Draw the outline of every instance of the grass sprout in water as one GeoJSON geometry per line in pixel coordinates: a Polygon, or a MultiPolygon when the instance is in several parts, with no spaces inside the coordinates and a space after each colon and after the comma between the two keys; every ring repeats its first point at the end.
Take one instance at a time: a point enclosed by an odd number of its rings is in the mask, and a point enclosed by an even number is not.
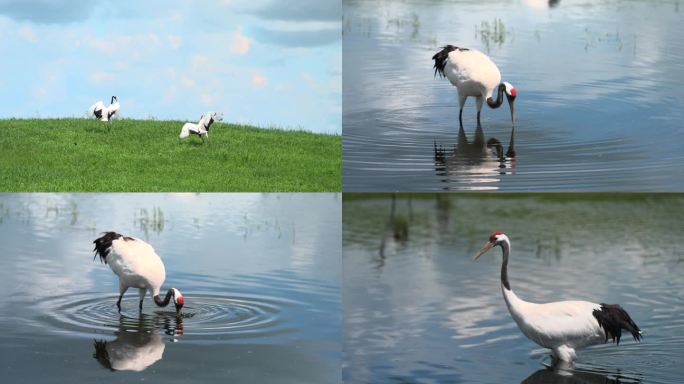
{"type": "Polygon", "coordinates": [[[510,33],[506,29],[504,22],[500,18],[495,18],[491,23],[485,20],[481,22],[479,27],[475,26],[476,35],[479,36],[488,53],[490,50],[490,45],[496,45],[500,48],[505,42],[507,37],[510,33]]]}
{"type": "Polygon", "coordinates": [[[159,207],[153,207],[150,212],[145,208],[140,208],[136,213],[134,219],[136,226],[144,232],[147,239],[149,236],[149,232],[151,231],[157,234],[159,234],[164,230],[164,226],[166,221],[164,217],[164,211],[159,207]]]}

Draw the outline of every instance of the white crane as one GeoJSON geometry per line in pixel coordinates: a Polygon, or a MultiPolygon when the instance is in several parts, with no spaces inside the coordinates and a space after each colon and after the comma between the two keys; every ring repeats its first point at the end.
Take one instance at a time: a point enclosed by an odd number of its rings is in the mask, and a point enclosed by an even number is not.
{"type": "Polygon", "coordinates": [[[492,248],[498,246],[502,247],[503,257],[501,273],[501,282],[504,299],[511,315],[524,335],[542,347],[551,348],[553,357],[566,362],[573,362],[576,356],[575,349],[596,344],[606,343],[609,337],[619,345],[622,330],[628,331],[637,342],[641,340],[641,331],[628,314],[622,307],[616,304],[600,304],[584,301],[565,301],[540,304],[523,301],[512,290],[508,279],[507,268],[510,249],[510,242],[507,236],[498,230],[490,234],[488,241],[474,257],[475,260],[492,248]]]}
{"type": "Polygon", "coordinates": [[[163,300],[160,296],[160,289],[165,279],[165,270],[163,262],[150,245],[139,239],[121,235],[115,232],[105,232],[102,236],[93,241],[95,257],[99,256],[102,262],[109,265],[112,270],[119,278],[119,287],[120,295],[117,302],[119,313],[121,309],[121,299],[129,287],[139,288],[139,307],[141,311],[145,294],[149,290],[156,306],[166,307],[172,298],[178,315],[184,303],[183,295],[175,288],[170,288],[163,300]]]}
{"type": "Polygon", "coordinates": [[[201,116],[199,121],[197,124],[191,123],[185,123],[182,128],[181,132],[179,136],[179,140],[187,137],[191,134],[195,134],[200,136],[203,140],[205,136],[208,140],[208,133],[211,126],[215,121],[219,121],[219,122],[223,120],[223,116],[221,113],[213,112],[209,112],[206,114],[201,116]]]}
{"type": "Polygon", "coordinates": [[[98,101],[89,108],[89,116],[93,117],[102,121],[107,121],[111,122],[112,117],[119,112],[120,108],[120,104],[116,96],[112,96],[110,104],[107,108],[102,101],[98,101]]]}
{"type": "Polygon", "coordinates": [[[472,96],[476,98],[477,114],[477,123],[480,127],[480,114],[485,99],[488,106],[492,108],[498,108],[503,103],[503,94],[505,93],[510,108],[512,122],[515,126],[515,114],[514,103],[517,93],[513,85],[507,82],[501,82],[501,76],[498,68],[488,56],[477,50],[446,45],[432,57],[434,61],[435,76],[446,77],[458,90],[460,108],[459,115],[459,123],[462,128],[462,112],[467,97],[472,96]],[[496,89],[497,96],[495,101],[492,96],[496,89]]]}

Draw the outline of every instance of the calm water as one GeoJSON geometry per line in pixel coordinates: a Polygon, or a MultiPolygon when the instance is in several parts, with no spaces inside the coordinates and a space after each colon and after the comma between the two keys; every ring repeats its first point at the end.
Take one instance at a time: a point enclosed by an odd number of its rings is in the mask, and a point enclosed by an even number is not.
{"type": "Polygon", "coordinates": [[[0,274],[0,354],[3,382],[134,382],[338,383],[341,354],[340,273],[340,194],[0,194],[0,240],[2,255],[0,274]],[[118,280],[108,267],[93,258],[92,241],[103,231],[112,229],[141,238],[152,244],[165,262],[167,277],[164,287],[177,286],[185,296],[184,317],[177,319],[172,309],[158,309],[147,296],[142,314],[137,309],[137,292],[129,291],[122,304],[122,315],[117,314],[118,280]]]}
{"type": "Polygon", "coordinates": [[[447,195],[397,196],[392,213],[392,199],[389,195],[345,196],[343,207],[343,309],[344,317],[343,376],[348,383],[450,383],[462,382],[493,383],[680,383],[684,372],[681,364],[684,351],[684,254],[681,248],[681,218],[684,213],[684,196],[581,195],[447,195]],[[509,276],[512,288],[521,298],[535,302],[575,299],[622,304],[645,333],[641,344],[625,336],[618,347],[611,343],[579,350],[575,370],[555,372],[544,367],[551,362],[547,352],[522,335],[508,313],[500,290],[500,251],[486,254],[475,263],[471,258],[495,228],[508,234],[512,243],[509,276]]]}
{"type": "Polygon", "coordinates": [[[684,138],[682,99],[684,92],[684,5],[677,1],[615,1],[561,0],[552,8],[543,0],[488,1],[417,1],[345,0],[343,30],[343,175],[345,191],[527,190],[570,190],[681,191],[684,186],[681,144],[684,138]],[[507,104],[496,110],[483,106],[483,133],[475,133],[475,101],[470,97],[464,110],[464,132],[458,130],[458,103],[456,89],[445,79],[434,78],[432,55],[446,44],[474,48],[489,54],[502,71],[502,79],[517,86],[515,146],[517,157],[500,162],[490,151],[483,151],[483,142],[496,137],[507,151],[511,133],[510,115],[507,104]]]}

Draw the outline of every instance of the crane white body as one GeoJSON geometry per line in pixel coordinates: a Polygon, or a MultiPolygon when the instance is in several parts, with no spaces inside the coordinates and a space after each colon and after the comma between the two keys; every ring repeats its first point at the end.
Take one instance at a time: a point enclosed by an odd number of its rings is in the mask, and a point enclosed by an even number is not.
{"type": "Polygon", "coordinates": [[[88,115],[97,119],[104,122],[111,121],[114,115],[120,111],[120,104],[116,96],[112,96],[110,106],[106,107],[102,101],[98,101],[89,108],[88,115]]]}
{"type": "Polygon", "coordinates": [[[195,134],[203,138],[205,137],[208,138],[209,130],[212,124],[216,121],[222,121],[223,117],[221,113],[209,112],[201,117],[197,124],[191,123],[185,123],[183,126],[179,135],[179,139],[187,138],[191,134],[195,134]]]}
{"type": "Polygon", "coordinates": [[[523,301],[512,291],[502,286],[503,296],[512,318],[526,337],[543,347],[551,349],[554,356],[563,361],[571,361],[575,359],[575,349],[593,345],[605,343],[606,336],[605,332],[600,326],[597,320],[592,314],[594,310],[601,310],[601,305],[585,301],[565,301],[540,304],[523,301]]]}
{"type": "Polygon", "coordinates": [[[552,350],[552,355],[561,361],[570,362],[574,361],[576,354],[575,349],[597,344],[605,344],[610,337],[619,344],[623,328],[632,334],[635,340],[639,341],[641,337],[641,331],[624,309],[614,304],[600,304],[584,301],[564,301],[539,304],[528,302],[519,298],[513,291],[508,280],[507,267],[510,248],[510,241],[506,235],[498,231],[491,234],[489,240],[473,259],[476,259],[495,246],[501,246],[503,253],[503,259],[501,273],[501,283],[503,296],[511,316],[525,336],[539,345],[552,350]]]}
{"type": "Polygon", "coordinates": [[[159,295],[161,287],[165,280],[165,270],[164,265],[161,259],[156,253],[152,246],[141,240],[136,238],[130,238],[122,237],[113,241],[111,251],[107,258],[107,263],[113,272],[119,277],[120,293],[123,294],[129,288],[138,288],[140,299],[143,299],[148,290],[152,297],[159,295]]]}
{"type": "Polygon", "coordinates": [[[462,108],[468,96],[475,97],[478,111],[481,110],[484,100],[493,96],[494,89],[501,83],[501,75],[499,69],[489,57],[481,52],[473,49],[463,50],[457,49],[449,53],[444,71],[445,77],[449,80],[451,84],[457,87],[459,98],[459,103],[462,108]]]}

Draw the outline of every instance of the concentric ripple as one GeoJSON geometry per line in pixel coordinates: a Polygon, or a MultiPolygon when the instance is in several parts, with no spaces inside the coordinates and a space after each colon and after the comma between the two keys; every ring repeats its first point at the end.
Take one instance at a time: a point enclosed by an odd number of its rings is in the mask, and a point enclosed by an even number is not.
{"type": "Polygon", "coordinates": [[[119,331],[148,331],[157,330],[171,336],[182,336],[183,341],[204,340],[218,341],[245,338],[269,337],[278,334],[292,331],[283,315],[283,309],[294,304],[294,302],[270,297],[252,296],[225,296],[201,293],[188,293],[184,295],[186,303],[179,317],[173,309],[159,309],[146,300],[144,310],[139,313],[137,299],[123,299],[122,304],[122,313],[118,313],[114,297],[104,297],[86,293],[52,297],[37,303],[43,315],[38,317],[39,322],[45,323],[57,332],[86,337],[97,337],[119,331]]]}

